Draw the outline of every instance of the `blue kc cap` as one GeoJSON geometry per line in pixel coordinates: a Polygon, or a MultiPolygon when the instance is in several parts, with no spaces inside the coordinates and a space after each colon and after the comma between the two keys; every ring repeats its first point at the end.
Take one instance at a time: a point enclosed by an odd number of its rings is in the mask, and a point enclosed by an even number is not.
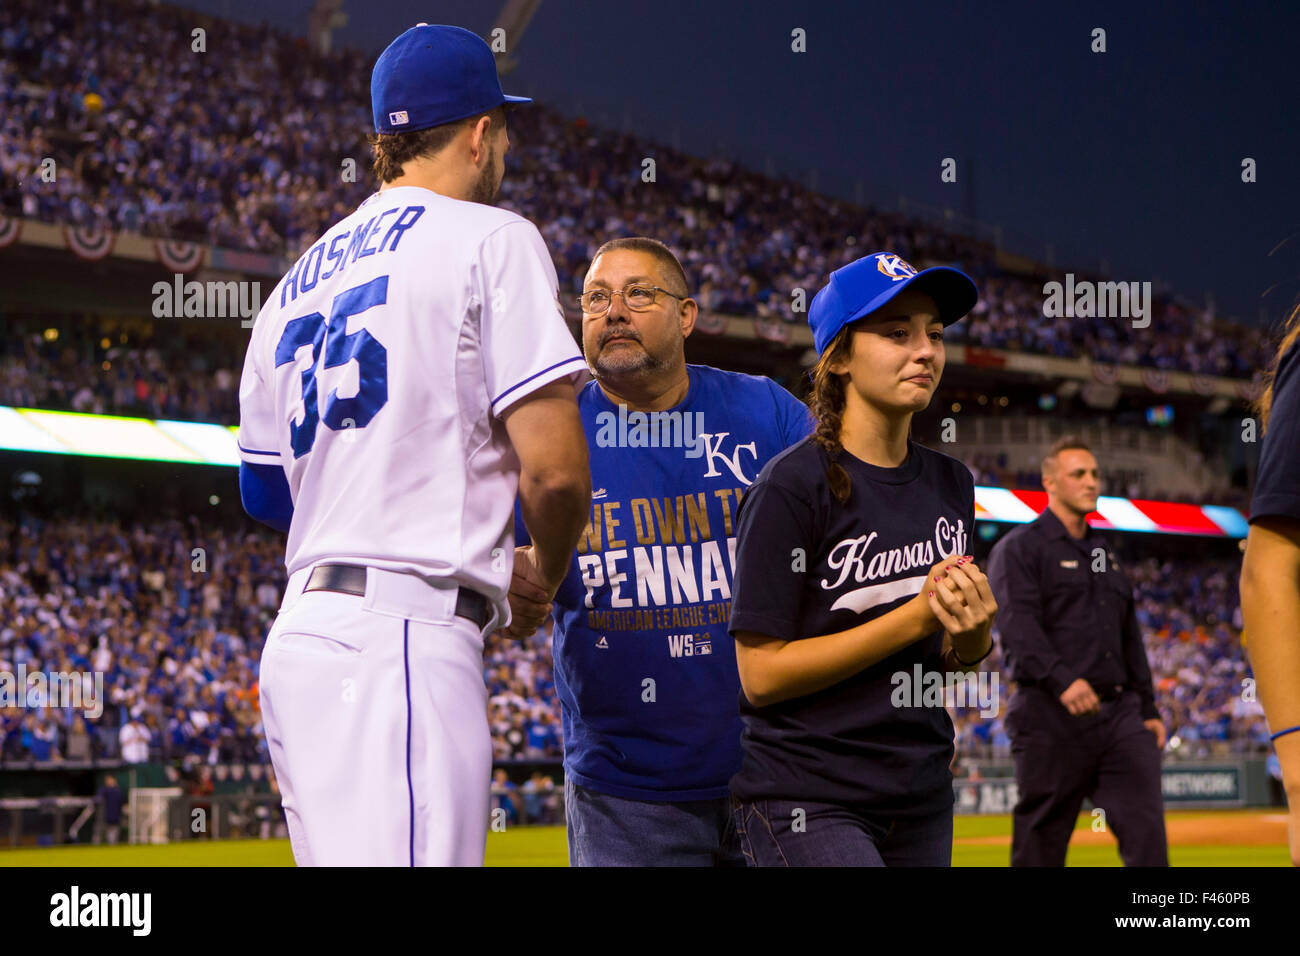
{"type": "Polygon", "coordinates": [[[940,319],[945,326],[960,320],[974,307],[978,299],[978,291],[973,281],[961,271],[948,267],[935,267],[919,271],[893,253],[880,252],[865,256],[831,273],[830,282],[813,298],[808,317],[818,355],[822,354],[841,329],[881,307],[906,288],[914,288],[930,295],[938,306],[940,319]]]}
{"type": "Polygon", "coordinates": [[[531,98],[504,95],[501,88],[494,57],[488,45],[474,33],[456,26],[420,24],[407,30],[391,43],[377,60],[372,74],[371,89],[373,119],[376,133],[397,133],[430,128],[487,112],[505,103],[531,103],[531,98]]]}

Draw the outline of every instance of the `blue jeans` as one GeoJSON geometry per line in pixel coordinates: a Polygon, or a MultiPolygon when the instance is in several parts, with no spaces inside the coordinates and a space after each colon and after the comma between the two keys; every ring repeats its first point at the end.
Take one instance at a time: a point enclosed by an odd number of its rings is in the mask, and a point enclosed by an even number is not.
{"type": "Polygon", "coordinates": [[[565,806],[570,866],[745,866],[732,824],[730,798],[664,803],[625,799],[580,786],[565,777],[565,806]]]}
{"type": "Polygon", "coordinates": [[[952,809],[925,818],[887,817],[863,813],[840,806],[807,801],[763,800],[745,802],[732,798],[735,825],[745,858],[749,866],[951,866],[953,819],[952,809]]]}

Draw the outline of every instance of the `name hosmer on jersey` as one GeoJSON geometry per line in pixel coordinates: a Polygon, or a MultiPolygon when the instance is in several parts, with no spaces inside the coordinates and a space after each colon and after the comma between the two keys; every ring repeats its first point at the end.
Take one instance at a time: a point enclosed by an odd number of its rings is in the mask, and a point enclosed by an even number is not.
{"type": "MultiPolygon", "coordinates": [[[[725,488],[712,491],[661,498],[636,497],[626,501],[599,501],[593,504],[592,517],[576,547],[589,628],[602,631],[639,631],[702,627],[728,621],[736,542],[733,525],[734,507],[744,488],[725,488]],[[609,587],[608,610],[595,608],[595,591],[609,587]],[[709,498],[715,499],[711,516],[709,498]]],[[[668,641],[675,657],[712,652],[686,649],[697,645],[674,634],[668,641]]]]}
{"type": "Polygon", "coordinates": [[[417,223],[426,210],[423,205],[409,205],[401,209],[390,208],[370,218],[355,230],[345,230],[330,239],[328,245],[323,240],[312,246],[294,265],[282,281],[280,288],[280,308],[316,287],[317,283],[346,270],[359,259],[385,252],[394,252],[406,231],[417,223]],[[391,215],[397,216],[378,239],[384,219],[391,215]],[[324,263],[329,266],[322,272],[324,263]]]}

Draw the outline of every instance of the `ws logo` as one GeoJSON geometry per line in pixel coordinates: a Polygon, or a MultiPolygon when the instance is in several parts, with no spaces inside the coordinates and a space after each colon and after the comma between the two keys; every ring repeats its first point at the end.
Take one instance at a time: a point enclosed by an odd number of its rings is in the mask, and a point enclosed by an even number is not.
{"type": "Polygon", "coordinates": [[[710,639],[703,637],[696,641],[696,636],[691,634],[681,634],[677,635],[668,635],[668,639],[670,658],[678,658],[710,655],[712,650],[710,639]]]}

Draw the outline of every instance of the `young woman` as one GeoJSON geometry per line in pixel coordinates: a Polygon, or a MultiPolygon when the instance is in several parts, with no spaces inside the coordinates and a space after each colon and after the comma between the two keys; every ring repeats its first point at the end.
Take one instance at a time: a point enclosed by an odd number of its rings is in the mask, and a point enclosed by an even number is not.
{"type": "Polygon", "coordinates": [[[909,441],[911,417],[928,406],[944,369],[943,327],[965,316],[978,300],[974,283],[957,269],[936,268],[918,272],[894,254],[876,253],[838,269],[812,303],[809,318],[820,359],[814,374],[815,434],[771,460],[745,494],[738,516],[736,569],[730,622],[742,685],[743,765],[731,783],[735,821],[747,860],[751,865],[951,865],[953,727],[941,699],[923,692],[949,670],[972,669],[991,651],[991,627],[997,607],[986,579],[971,559],[969,542],[974,520],[974,484],[963,463],[909,441]]]}
{"type": "Polygon", "coordinates": [[[1240,581],[1244,636],[1275,750],[1279,759],[1290,806],[1290,852],[1293,865],[1300,865],[1300,620],[1300,376],[1300,307],[1290,318],[1257,410],[1265,429],[1250,510],[1250,524],[1240,581]]]}

